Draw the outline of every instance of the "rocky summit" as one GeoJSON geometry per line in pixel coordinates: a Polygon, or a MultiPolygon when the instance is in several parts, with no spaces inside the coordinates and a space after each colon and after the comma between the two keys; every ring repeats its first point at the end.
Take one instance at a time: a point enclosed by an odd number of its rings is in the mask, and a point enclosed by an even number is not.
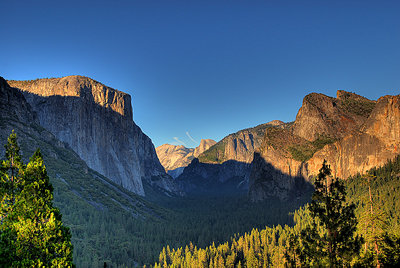
{"type": "Polygon", "coordinates": [[[18,122],[20,129],[33,129],[24,126],[34,122],[36,127],[43,127],[59,141],[74,150],[87,166],[134,193],[145,195],[147,184],[167,194],[180,194],[183,188],[187,193],[233,191],[247,191],[251,200],[258,201],[273,197],[283,200],[299,198],[311,187],[310,178],[318,173],[324,158],[331,167],[333,175],[345,179],[358,173],[362,173],[373,167],[382,165],[400,153],[400,96],[384,96],[375,101],[353,93],[339,90],[335,98],[314,92],[305,97],[294,122],[286,123],[276,120],[230,134],[218,142],[211,140],[201,140],[200,146],[193,148],[165,144],[155,149],[151,141],[134,122],[130,96],[84,76],[70,76],[62,78],[40,79],[28,81],[10,81],[0,80],[1,91],[0,106],[2,113],[2,122],[18,122]]]}
{"type": "Polygon", "coordinates": [[[41,126],[53,133],[58,139],[68,144],[91,168],[132,192],[145,196],[143,184],[144,181],[167,192],[178,192],[171,178],[166,174],[157,157],[154,146],[151,141],[134,122],[130,95],[106,86],[92,79],[81,76],[69,76],[61,78],[41,79],[27,81],[8,81],[11,86],[20,89],[28,102],[36,113],[41,126]]]}
{"type": "Polygon", "coordinates": [[[365,122],[375,106],[375,102],[353,93],[339,90],[336,98],[330,97],[323,94],[315,93],[311,93],[304,98],[302,106],[298,112],[292,129],[294,134],[310,141],[314,141],[319,137],[341,138],[351,132],[359,129],[361,125],[365,122]]]}
{"type": "Polygon", "coordinates": [[[252,128],[242,130],[229,135],[199,155],[198,159],[194,159],[189,166],[184,169],[177,179],[183,189],[190,192],[213,191],[217,189],[223,189],[224,185],[234,191],[237,190],[242,191],[247,189],[250,168],[250,164],[253,160],[254,153],[255,149],[261,146],[266,128],[275,127],[279,129],[287,127],[287,125],[281,121],[275,120],[275,121],[257,126],[252,128]]]}
{"type": "Polygon", "coordinates": [[[367,99],[354,93],[338,91],[336,99],[322,94],[312,93],[306,96],[293,124],[289,129],[270,129],[266,130],[263,143],[257,150],[252,164],[249,185],[249,195],[253,202],[276,196],[282,199],[295,198],[303,192],[299,188],[307,185],[308,178],[317,175],[325,158],[331,167],[333,175],[343,179],[358,173],[362,173],[373,167],[382,165],[399,154],[400,139],[399,134],[400,115],[399,96],[384,96],[375,101],[367,99]]]}
{"type": "Polygon", "coordinates": [[[217,142],[211,139],[201,139],[200,145],[195,148],[187,148],[182,145],[176,145],[164,144],[156,148],[157,155],[161,163],[165,169],[172,177],[176,177],[182,173],[184,167],[188,166],[192,160],[198,156],[209,148],[217,142]]]}
{"type": "Polygon", "coordinates": [[[349,134],[333,143],[326,146],[315,154],[307,163],[310,175],[316,174],[318,163],[326,159],[331,166],[333,174],[341,178],[345,179],[358,173],[363,173],[375,166],[380,166],[396,156],[400,153],[400,95],[395,96],[386,96],[379,98],[374,108],[365,122],[356,132],[349,134]]]}
{"type": "Polygon", "coordinates": [[[312,93],[304,97],[303,103],[297,114],[295,122],[285,123],[277,120],[251,128],[242,130],[229,135],[202,153],[178,174],[177,181],[186,192],[195,192],[226,188],[248,189],[248,193],[251,200],[258,201],[270,198],[277,198],[284,200],[301,198],[311,190],[310,178],[317,175],[325,158],[331,167],[333,175],[345,179],[358,173],[362,173],[373,167],[382,165],[400,153],[400,125],[399,96],[384,96],[375,101],[350,92],[339,90],[335,98],[317,93],[312,93]]]}

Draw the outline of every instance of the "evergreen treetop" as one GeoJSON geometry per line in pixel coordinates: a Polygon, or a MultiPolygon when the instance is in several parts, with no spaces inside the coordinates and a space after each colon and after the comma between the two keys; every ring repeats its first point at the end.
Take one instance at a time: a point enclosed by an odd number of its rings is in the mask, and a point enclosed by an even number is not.
{"type": "Polygon", "coordinates": [[[72,267],[72,247],[70,230],[62,224],[60,211],[53,206],[53,188],[49,180],[40,150],[35,151],[26,167],[22,162],[16,134],[13,130],[6,145],[5,160],[1,163],[0,184],[0,214],[1,219],[0,230],[0,266],[5,267],[72,267]]]}

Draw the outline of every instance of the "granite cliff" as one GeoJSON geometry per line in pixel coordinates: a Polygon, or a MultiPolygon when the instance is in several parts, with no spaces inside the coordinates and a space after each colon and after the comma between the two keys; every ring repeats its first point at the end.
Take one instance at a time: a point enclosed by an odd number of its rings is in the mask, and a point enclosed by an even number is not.
{"type": "Polygon", "coordinates": [[[145,195],[143,181],[166,192],[174,193],[178,191],[171,178],[165,172],[158,159],[153,145],[151,141],[134,122],[130,95],[111,88],[89,78],[81,76],[70,76],[61,78],[41,79],[26,81],[9,81],[10,85],[21,90],[28,102],[36,113],[41,126],[53,133],[60,140],[66,143],[92,168],[128,190],[141,195],[145,195]]]}
{"type": "Polygon", "coordinates": [[[373,109],[376,102],[367,99],[356,94],[340,90],[338,90],[336,99],[322,94],[314,93],[309,94],[304,98],[302,106],[298,112],[293,127],[293,133],[310,141],[314,141],[319,137],[341,138],[351,132],[359,129],[366,120],[373,109]]]}
{"type": "Polygon", "coordinates": [[[388,160],[399,154],[400,139],[399,134],[400,115],[399,104],[399,96],[384,96],[375,101],[370,100],[350,92],[338,91],[336,99],[322,94],[313,93],[306,96],[292,126],[288,130],[276,129],[266,131],[263,144],[256,151],[256,155],[252,164],[249,186],[249,196],[254,201],[262,200],[271,196],[277,196],[282,199],[294,198],[301,194],[299,186],[307,186],[307,180],[318,173],[324,159],[330,164],[334,175],[343,179],[356,174],[364,172],[373,167],[383,165],[388,160]]]}
{"type": "Polygon", "coordinates": [[[307,193],[309,188],[304,178],[307,174],[301,158],[306,156],[299,154],[297,150],[303,150],[307,152],[312,151],[314,148],[311,142],[292,133],[292,129],[290,125],[287,129],[279,129],[273,127],[266,129],[262,144],[255,150],[254,157],[250,167],[249,186],[249,196],[254,201],[258,201],[272,197],[277,197],[283,200],[291,198],[298,198],[307,193]]]}
{"type": "Polygon", "coordinates": [[[211,139],[201,139],[200,145],[195,148],[187,148],[182,145],[176,145],[164,144],[156,148],[156,152],[159,159],[165,170],[174,178],[182,172],[184,167],[188,166],[192,160],[198,156],[209,148],[217,142],[211,139]]]}
{"type": "Polygon", "coordinates": [[[367,119],[357,132],[348,134],[348,135],[332,144],[326,146],[315,154],[307,163],[310,175],[316,175],[318,163],[326,159],[331,166],[333,174],[338,177],[345,179],[355,174],[365,172],[373,167],[383,165],[390,159],[392,159],[400,153],[400,95],[395,96],[386,96],[379,98],[374,108],[367,119]]]}
{"type": "Polygon", "coordinates": [[[177,179],[183,189],[190,192],[214,191],[217,187],[222,191],[224,185],[234,191],[236,189],[240,191],[247,189],[250,169],[250,164],[253,159],[255,149],[259,147],[263,141],[264,134],[266,129],[271,127],[275,127],[279,129],[287,127],[285,123],[275,120],[275,121],[257,126],[252,128],[242,130],[227,136],[207,150],[202,153],[188,165],[177,179]]]}
{"type": "MultiPolygon", "coordinates": [[[[132,218],[159,218],[162,211],[158,211],[150,204],[142,198],[108,179],[89,167],[69,145],[59,140],[51,133],[40,125],[38,116],[27,101],[20,90],[10,87],[4,78],[0,77],[0,159],[3,159],[5,151],[3,146],[13,129],[17,135],[23,160],[25,164],[37,148],[40,148],[51,183],[54,188],[54,205],[60,209],[63,216],[63,223],[70,227],[72,235],[72,242],[74,246],[74,262],[77,266],[90,267],[97,258],[103,258],[103,253],[100,249],[101,245],[97,246],[92,242],[89,246],[81,237],[91,237],[93,233],[93,219],[108,219],[100,223],[103,228],[96,230],[99,236],[106,237],[106,230],[113,230],[121,217],[132,218]]],[[[113,239],[109,241],[110,247],[117,248],[121,242],[113,239]]],[[[122,261],[124,265],[138,260],[130,258],[122,261]]],[[[132,233],[126,232],[126,236],[135,237],[132,233]]],[[[120,224],[117,228],[121,228],[120,224]]]]}
{"type": "Polygon", "coordinates": [[[275,127],[280,129],[288,126],[284,122],[276,120],[274,121],[251,128],[245,129],[229,135],[225,137],[220,141],[198,156],[199,162],[216,164],[220,164],[226,161],[230,160],[234,160],[240,162],[249,163],[253,160],[253,156],[254,150],[262,144],[266,128],[275,127]]]}

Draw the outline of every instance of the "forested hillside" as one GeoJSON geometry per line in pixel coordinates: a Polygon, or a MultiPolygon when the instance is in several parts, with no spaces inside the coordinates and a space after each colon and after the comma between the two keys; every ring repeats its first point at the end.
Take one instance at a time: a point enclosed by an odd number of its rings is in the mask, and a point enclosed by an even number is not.
{"type": "MultiPolygon", "coordinates": [[[[360,254],[351,260],[351,265],[356,265],[364,267],[376,267],[377,263],[386,267],[395,267],[400,264],[400,231],[399,227],[400,221],[400,155],[382,167],[371,169],[367,174],[351,177],[343,183],[347,192],[347,200],[345,204],[349,205],[353,203],[356,205],[355,214],[358,222],[356,234],[363,237],[363,244],[360,254]],[[374,211],[371,215],[371,199],[374,211]],[[376,248],[378,248],[379,258],[377,258],[376,248]],[[368,173],[371,177],[368,184],[368,173]],[[373,227],[373,233],[369,228],[373,227]]],[[[301,231],[314,222],[310,214],[308,204],[304,207],[298,210],[292,215],[295,225],[279,225],[262,229],[255,228],[251,231],[241,236],[235,235],[227,242],[219,244],[213,243],[204,248],[196,246],[196,243],[191,243],[183,247],[173,249],[169,246],[165,247],[161,252],[155,267],[274,267],[296,266],[296,262],[289,262],[297,252],[304,250],[304,243],[300,242],[301,231]]],[[[325,233],[320,227],[319,234],[325,233]]],[[[297,265],[302,264],[298,260],[297,265]]]]}

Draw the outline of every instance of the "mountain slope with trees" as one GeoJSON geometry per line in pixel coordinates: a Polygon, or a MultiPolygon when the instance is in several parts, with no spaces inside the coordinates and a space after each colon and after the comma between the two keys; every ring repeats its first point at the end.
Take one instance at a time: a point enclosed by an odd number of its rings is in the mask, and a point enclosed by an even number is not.
{"type": "MultiPolygon", "coordinates": [[[[10,87],[4,79],[0,78],[0,142],[4,144],[13,129],[18,136],[21,150],[22,161],[29,161],[28,155],[33,155],[36,149],[40,148],[54,192],[54,205],[60,209],[65,225],[70,227],[72,236],[71,240],[74,247],[74,262],[79,267],[97,267],[105,261],[116,266],[134,263],[138,260],[145,259],[161,247],[159,243],[154,243],[152,250],[138,246],[139,241],[143,241],[143,236],[139,235],[133,231],[142,229],[144,220],[156,221],[165,217],[166,211],[125,189],[88,167],[84,161],[66,144],[56,138],[39,124],[35,114],[21,92],[14,88],[10,87]]],[[[5,151],[1,145],[0,154],[4,155],[5,151]]]]}
{"type": "Polygon", "coordinates": [[[87,77],[74,75],[60,78],[39,79],[28,81],[8,81],[11,86],[19,89],[23,94],[37,116],[40,125],[50,132],[59,140],[68,144],[90,168],[108,178],[117,184],[134,193],[144,196],[143,180],[157,188],[161,188],[168,194],[180,194],[171,177],[166,174],[157,157],[154,146],[151,140],[133,121],[133,112],[130,95],[107,86],[87,77]]]}
{"type": "Polygon", "coordinates": [[[336,98],[326,96],[322,94],[312,93],[304,97],[302,106],[298,112],[295,122],[287,129],[266,129],[263,144],[255,151],[258,156],[254,158],[252,170],[249,180],[249,195],[255,202],[270,197],[270,185],[284,185],[285,191],[280,192],[283,199],[297,188],[296,179],[300,177],[309,180],[318,173],[321,163],[326,159],[332,170],[332,174],[344,180],[349,176],[365,172],[375,166],[380,166],[400,153],[400,95],[394,96],[384,96],[375,101],[367,99],[354,93],[338,90],[336,98]],[[280,172],[271,173],[271,167],[280,172]],[[285,178],[282,184],[282,173],[285,178]]]}
{"type": "Polygon", "coordinates": [[[346,181],[334,179],[329,191],[324,182],[330,172],[326,167],[321,172],[321,177],[317,193],[313,199],[314,208],[307,207],[298,210],[292,215],[296,224],[292,227],[288,225],[255,229],[241,236],[233,236],[229,242],[222,243],[216,246],[215,243],[201,249],[192,243],[182,247],[174,249],[168,246],[159,253],[159,261],[155,263],[155,267],[306,267],[310,265],[319,263],[326,266],[329,261],[334,267],[339,267],[338,263],[345,260],[350,266],[357,265],[363,267],[376,267],[378,263],[386,267],[395,267],[400,265],[400,231],[398,227],[400,223],[400,209],[398,208],[400,192],[400,155],[380,168],[373,168],[367,174],[351,177],[346,181]],[[379,255],[375,250],[374,245],[368,236],[364,214],[369,212],[370,208],[368,201],[370,198],[369,185],[373,196],[373,202],[375,208],[382,207],[385,216],[381,219],[387,223],[380,235],[375,237],[379,250],[379,255]],[[330,228],[331,223],[337,228],[342,225],[347,227],[339,228],[341,234],[346,236],[345,240],[340,240],[309,239],[311,235],[318,236],[330,236],[334,234],[330,228]],[[357,244],[347,248],[348,253],[344,254],[337,252],[333,255],[333,243],[338,243],[337,250],[345,249],[339,243],[343,243],[347,238],[349,242],[357,244]],[[330,213],[326,214],[331,206],[336,203],[350,214],[346,216],[333,209],[330,213]],[[357,238],[353,239],[351,234],[345,234],[346,229],[364,239],[357,238]],[[365,177],[370,173],[375,178],[368,184],[365,177]],[[323,258],[325,251],[327,263],[323,264],[323,258]],[[334,222],[335,217],[339,225],[334,222]],[[323,246],[324,241],[329,242],[323,246]]]}

